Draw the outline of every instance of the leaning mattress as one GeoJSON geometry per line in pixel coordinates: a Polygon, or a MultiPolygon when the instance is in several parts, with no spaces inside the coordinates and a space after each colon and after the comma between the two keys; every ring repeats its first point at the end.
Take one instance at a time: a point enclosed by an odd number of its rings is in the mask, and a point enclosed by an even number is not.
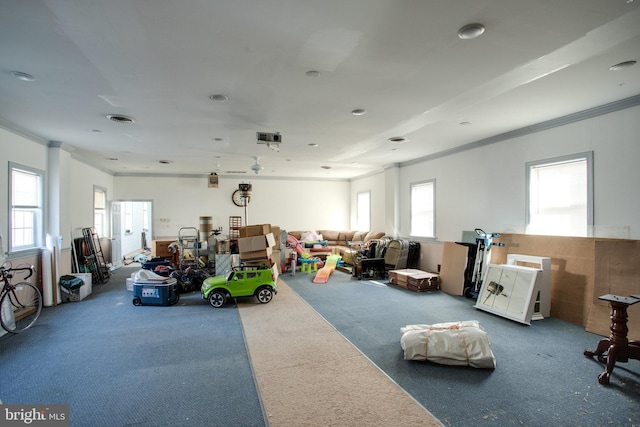
{"type": "Polygon", "coordinates": [[[476,320],[444,323],[428,325],[423,324],[409,325],[402,328],[401,346],[404,351],[404,360],[428,361],[441,364],[460,366],[470,366],[476,368],[495,368],[495,357],[491,350],[487,335],[476,320]]]}

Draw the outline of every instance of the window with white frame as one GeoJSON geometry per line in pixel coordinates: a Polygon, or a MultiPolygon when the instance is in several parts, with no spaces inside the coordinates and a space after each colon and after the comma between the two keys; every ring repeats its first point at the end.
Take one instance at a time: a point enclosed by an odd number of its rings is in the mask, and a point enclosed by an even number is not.
{"type": "Polygon", "coordinates": [[[107,217],[106,202],[107,198],[106,195],[106,189],[94,185],[94,227],[98,235],[99,236],[103,237],[107,235],[107,217]]]}
{"type": "Polygon", "coordinates": [[[370,192],[361,192],[357,194],[357,229],[360,231],[370,231],[370,192]]]}
{"type": "Polygon", "coordinates": [[[44,172],[35,169],[9,162],[10,173],[9,212],[9,252],[38,248],[42,245],[44,216],[43,198],[44,190],[44,172]]]}
{"type": "Polygon", "coordinates": [[[587,152],[573,155],[526,163],[526,221],[527,233],[531,234],[588,237],[593,224],[593,165],[593,152],[587,152]]]}
{"type": "Polygon", "coordinates": [[[425,181],[411,184],[410,201],[410,232],[411,236],[420,237],[435,238],[435,180],[425,181]]]}

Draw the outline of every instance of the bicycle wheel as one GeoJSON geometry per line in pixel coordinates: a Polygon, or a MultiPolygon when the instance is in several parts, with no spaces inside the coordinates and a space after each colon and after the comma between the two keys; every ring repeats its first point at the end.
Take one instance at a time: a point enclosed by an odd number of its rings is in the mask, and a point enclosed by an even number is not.
{"type": "Polygon", "coordinates": [[[42,299],[41,294],[37,287],[29,283],[25,282],[14,285],[4,294],[0,300],[0,322],[3,328],[9,332],[14,333],[22,332],[32,326],[39,316],[42,308],[42,299]]]}

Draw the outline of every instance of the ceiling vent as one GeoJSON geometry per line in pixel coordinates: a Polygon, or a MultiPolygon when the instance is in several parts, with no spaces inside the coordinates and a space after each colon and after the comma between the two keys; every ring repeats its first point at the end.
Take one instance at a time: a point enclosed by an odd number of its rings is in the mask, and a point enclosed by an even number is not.
{"type": "Polygon", "coordinates": [[[131,117],[122,115],[107,115],[107,118],[112,121],[118,123],[135,123],[135,119],[131,117]]]}

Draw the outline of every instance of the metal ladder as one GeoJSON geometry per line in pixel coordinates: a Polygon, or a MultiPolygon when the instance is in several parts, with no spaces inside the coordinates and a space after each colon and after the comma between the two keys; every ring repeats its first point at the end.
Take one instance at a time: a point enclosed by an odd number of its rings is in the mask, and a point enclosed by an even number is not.
{"type": "Polygon", "coordinates": [[[92,226],[87,228],[83,228],[82,231],[85,247],[88,254],[85,255],[87,266],[92,275],[92,282],[98,284],[104,284],[110,279],[110,272],[107,266],[101,246],[98,234],[92,226]]]}

